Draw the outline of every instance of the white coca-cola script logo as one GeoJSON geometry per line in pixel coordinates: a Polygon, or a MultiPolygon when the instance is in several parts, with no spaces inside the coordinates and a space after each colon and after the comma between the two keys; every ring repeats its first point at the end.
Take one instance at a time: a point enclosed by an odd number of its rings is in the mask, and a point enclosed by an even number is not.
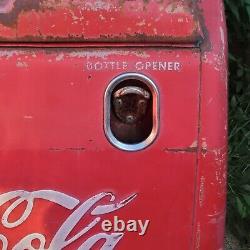
{"type": "MultiPolygon", "coordinates": [[[[8,192],[0,195],[0,206],[8,202],[13,201],[3,214],[1,222],[4,227],[10,229],[16,228],[27,220],[32,211],[36,199],[42,199],[59,205],[66,209],[71,210],[75,209],[58,230],[54,236],[48,248],[45,248],[46,243],[46,239],[44,235],[37,233],[35,233],[28,235],[19,241],[12,249],[15,250],[38,250],[31,245],[33,240],[38,240],[40,245],[38,249],[41,250],[58,250],[63,249],[83,236],[99,223],[101,220],[101,215],[107,214],[118,210],[129,204],[133,200],[138,196],[134,193],[124,200],[119,202],[115,202],[116,197],[111,193],[100,193],[81,203],[78,199],[60,192],[49,190],[41,190],[32,192],[28,192],[23,190],[18,190],[16,191],[8,192]],[[68,238],[73,229],[77,224],[89,211],[93,219],[90,223],[79,232],[69,239],[68,238]],[[9,217],[22,202],[26,206],[22,215],[15,221],[10,222],[9,217]],[[104,200],[104,198],[109,198],[110,203],[103,205],[98,205],[97,203],[104,200]]],[[[116,233],[107,233],[101,232],[87,239],[77,250],[88,250],[101,240],[105,240],[100,250],[110,250],[114,248],[124,235],[124,232],[116,233]]],[[[8,250],[8,239],[2,234],[0,234],[0,244],[2,241],[3,250],[8,250]]]]}

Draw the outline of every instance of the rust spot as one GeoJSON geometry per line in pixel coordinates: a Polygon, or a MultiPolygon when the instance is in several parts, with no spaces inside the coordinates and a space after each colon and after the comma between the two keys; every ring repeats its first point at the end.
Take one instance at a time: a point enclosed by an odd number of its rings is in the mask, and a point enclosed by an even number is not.
{"type": "Polygon", "coordinates": [[[198,250],[200,249],[200,245],[201,235],[201,227],[199,222],[197,226],[196,236],[196,240],[195,249],[198,250]]]}
{"type": "Polygon", "coordinates": [[[73,147],[65,148],[61,148],[51,147],[53,148],[49,148],[48,150],[53,152],[54,150],[54,152],[65,151],[83,151],[86,149],[83,147],[73,147]]]}
{"type": "Polygon", "coordinates": [[[208,30],[205,23],[205,18],[202,10],[199,6],[200,1],[198,0],[193,0],[195,1],[189,0],[191,8],[193,9],[194,17],[196,21],[197,22],[199,23],[202,34],[202,38],[198,43],[199,47],[201,47],[202,52],[209,51],[211,50],[211,43],[208,30]]]}
{"type": "MultiPolygon", "coordinates": [[[[167,35],[164,36],[155,34],[156,35],[150,35],[143,33],[126,34],[126,33],[118,35],[120,36],[106,35],[100,35],[99,38],[93,39],[85,39],[86,41],[91,42],[95,42],[102,41],[107,42],[105,41],[112,42],[125,42],[123,41],[130,42],[140,42],[144,43],[149,42],[159,42],[159,43],[168,41],[167,42],[170,44],[191,44],[195,43],[195,46],[197,43],[197,48],[199,43],[201,43],[203,39],[201,35],[195,30],[191,35],[184,37],[169,36],[167,35]]],[[[76,40],[78,39],[74,38],[72,39],[76,40]]]]}
{"type": "Polygon", "coordinates": [[[201,148],[201,152],[204,157],[205,157],[208,151],[208,146],[207,145],[206,138],[202,138],[201,148]]]}
{"type": "MultiPolygon", "coordinates": [[[[100,34],[93,38],[87,37],[82,33],[76,34],[64,34],[61,36],[50,35],[41,33],[40,34],[36,35],[8,38],[4,37],[0,37],[1,41],[11,40],[17,42],[66,42],[64,41],[81,42],[85,41],[88,42],[125,42],[167,42],[170,44],[194,44],[198,47],[203,41],[204,34],[200,35],[200,22],[203,33],[206,34],[206,30],[202,20],[203,17],[200,9],[199,10],[197,1],[188,0],[183,3],[180,0],[180,5],[176,5],[176,1],[170,0],[166,2],[162,0],[158,0],[156,3],[163,7],[169,5],[170,12],[175,13],[176,11],[182,13],[187,13],[192,15],[195,21],[194,26],[196,26],[191,34],[186,36],[164,35],[159,34],[149,35],[141,32],[128,34],[124,32],[115,35],[111,34],[110,35],[100,34]]],[[[59,8],[72,9],[78,8],[83,9],[101,9],[108,11],[112,8],[117,10],[121,8],[121,6],[127,2],[133,2],[133,0],[121,0],[117,3],[121,5],[111,4],[111,5],[104,1],[93,1],[93,5],[89,7],[87,3],[78,1],[46,0],[3,0],[0,4],[0,23],[7,27],[8,26],[15,29],[18,21],[18,17],[21,13],[33,10],[37,11],[54,10],[59,8]],[[6,11],[1,13],[1,9],[6,11]]],[[[148,0],[142,0],[142,4],[146,6],[151,2],[148,0]]],[[[37,27],[37,31],[39,32],[39,27],[37,27]]]]}
{"type": "Polygon", "coordinates": [[[40,1],[42,0],[16,0],[18,1],[12,0],[5,0],[0,3],[0,9],[4,10],[5,5],[6,7],[12,3],[12,7],[7,10],[6,8],[6,13],[1,13],[0,11],[0,21],[3,25],[13,27],[11,26],[15,26],[18,18],[19,14],[24,11],[34,10],[38,10],[40,6],[40,1]]]}
{"type": "MultiPolygon", "coordinates": [[[[119,0],[119,5],[122,6],[127,2],[132,2],[136,0],[119,0]]],[[[145,4],[149,4],[150,0],[142,0],[144,4],[145,6],[145,4]]],[[[164,1],[162,0],[158,1],[157,2],[157,3],[161,3],[164,1]]]]}
{"type": "Polygon", "coordinates": [[[202,147],[201,152],[204,157],[207,153],[208,152],[206,148],[203,148],[202,147]]]}
{"type": "Polygon", "coordinates": [[[63,151],[65,149],[59,148],[50,148],[47,150],[56,152],[60,151],[63,151]]]}
{"type": "Polygon", "coordinates": [[[69,147],[71,148],[66,148],[66,150],[75,151],[83,151],[86,149],[83,147],[69,147]]]}
{"type": "Polygon", "coordinates": [[[202,207],[204,203],[205,197],[205,178],[206,177],[202,176],[200,182],[199,198],[199,203],[200,207],[202,207]]]}
{"type": "Polygon", "coordinates": [[[169,152],[173,152],[177,153],[180,152],[185,153],[183,152],[192,153],[197,152],[197,147],[188,147],[186,148],[164,148],[164,150],[162,151],[169,152]]]}
{"type": "MultiPolygon", "coordinates": [[[[131,35],[132,34],[125,34],[124,36],[102,35],[98,37],[94,38],[87,38],[83,35],[79,36],[68,35],[68,36],[61,37],[41,35],[39,36],[30,36],[16,37],[13,39],[9,39],[5,37],[0,37],[0,41],[8,41],[13,40],[16,42],[48,42],[46,41],[53,42],[69,42],[67,41],[76,42],[110,42],[108,43],[117,42],[141,42],[139,43],[157,42],[162,43],[167,41],[169,45],[170,44],[176,44],[174,45],[183,44],[194,44],[196,48],[200,45],[197,45],[203,40],[201,36],[196,32],[191,35],[184,37],[165,36],[157,35],[151,36],[143,34],[136,33],[131,35]]],[[[0,21],[1,23],[1,16],[0,21]]]]}
{"type": "Polygon", "coordinates": [[[29,65],[25,62],[18,61],[16,64],[17,67],[20,68],[27,68],[28,66],[29,65]]]}

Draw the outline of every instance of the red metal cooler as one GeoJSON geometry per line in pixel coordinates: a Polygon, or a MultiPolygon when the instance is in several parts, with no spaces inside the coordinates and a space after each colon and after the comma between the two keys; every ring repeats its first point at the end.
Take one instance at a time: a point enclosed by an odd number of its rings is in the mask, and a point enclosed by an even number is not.
{"type": "Polygon", "coordinates": [[[130,250],[223,250],[226,184],[227,126],[227,43],[223,5],[221,0],[210,1],[174,0],[156,1],[132,0],[128,1],[110,0],[2,0],[0,6],[0,249],[27,250],[94,249],[109,250],[113,249],[130,250]]]}

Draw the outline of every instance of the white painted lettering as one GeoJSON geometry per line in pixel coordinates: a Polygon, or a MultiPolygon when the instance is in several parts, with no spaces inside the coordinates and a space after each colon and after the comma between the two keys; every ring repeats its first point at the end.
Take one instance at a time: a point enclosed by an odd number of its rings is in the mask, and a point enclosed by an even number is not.
{"type": "Polygon", "coordinates": [[[171,71],[173,70],[173,62],[169,62],[168,65],[168,70],[171,71]]]}
{"type": "Polygon", "coordinates": [[[125,222],[123,220],[119,220],[118,216],[115,216],[114,219],[114,231],[117,232],[123,232],[125,230],[126,226],[125,222]]]}
{"type": "Polygon", "coordinates": [[[87,70],[91,71],[93,68],[93,67],[92,63],[89,62],[86,64],[87,70]]]}
{"type": "MultiPolygon", "coordinates": [[[[21,250],[30,249],[34,249],[34,247],[32,245],[32,241],[37,240],[39,241],[40,245],[38,249],[45,249],[45,246],[46,240],[44,236],[40,234],[36,233],[32,234],[31,234],[25,237],[16,244],[12,249],[13,250],[21,250]]],[[[51,249],[50,247],[49,249],[51,249]]]]}
{"type": "Polygon", "coordinates": [[[140,71],[143,70],[143,63],[141,62],[137,62],[135,65],[136,70],[140,71]]]}
{"type": "Polygon", "coordinates": [[[122,65],[123,70],[126,70],[128,67],[128,63],[126,62],[122,62],[123,67],[122,65]]]}
{"type": "Polygon", "coordinates": [[[150,70],[157,71],[178,71],[178,73],[181,69],[181,64],[180,62],[166,61],[151,61],[153,62],[148,61],[144,62],[140,61],[134,63],[130,63],[125,61],[98,61],[93,63],[91,62],[87,62],[86,65],[86,70],[91,71],[95,71],[110,70],[114,71],[115,70],[126,70],[131,69],[129,70],[144,71],[150,70]]]}
{"type": "Polygon", "coordinates": [[[135,220],[129,220],[127,223],[127,231],[132,232],[137,232],[137,221],[135,220]]]}
{"type": "Polygon", "coordinates": [[[8,241],[6,237],[4,235],[0,234],[0,240],[2,243],[2,250],[7,250],[8,245],[8,241]]]}
{"type": "Polygon", "coordinates": [[[180,67],[181,69],[180,65],[181,66],[179,62],[175,62],[174,64],[174,68],[176,71],[180,71],[180,67]]]}
{"type": "Polygon", "coordinates": [[[159,70],[162,71],[166,71],[167,67],[166,68],[167,63],[165,62],[159,62],[159,70]]]}
{"type": "Polygon", "coordinates": [[[151,65],[151,62],[146,62],[145,64],[145,68],[146,70],[150,69],[151,65]]]}
{"type": "Polygon", "coordinates": [[[103,65],[99,62],[95,63],[95,68],[94,66],[95,70],[102,70],[103,69],[103,65]]]}
{"type": "Polygon", "coordinates": [[[112,225],[111,221],[107,220],[104,220],[102,223],[102,230],[105,232],[110,232],[112,229],[112,225]]]}
{"type": "Polygon", "coordinates": [[[159,63],[155,62],[153,62],[153,70],[159,70],[159,63]]]}
{"type": "Polygon", "coordinates": [[[111,70],[114,70],[115,68],[115,62],[110,62],[111,66],[111,70]]]}
{"type": "Polygon", "coordinates": [[[145,235],[146,232],[150,222],[151,221],[147,220],[143,223],[141,220],[138,220],[138,223],[140,227],[141,231],[139,234],[141,236],[145,235]]]}

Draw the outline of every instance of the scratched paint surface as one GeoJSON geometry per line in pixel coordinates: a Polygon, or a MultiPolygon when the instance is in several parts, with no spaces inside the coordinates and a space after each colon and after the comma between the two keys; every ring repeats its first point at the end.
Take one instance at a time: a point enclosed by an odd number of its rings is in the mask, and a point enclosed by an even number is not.
{"type": "MultiPolygon", "coordinates": [[[[119,211],[118,215],[124,218],[136,217],[153,220],[148,232],[142,239],[133,234],[126,234],[118,249],[156,249],[159,243],[158,249],[189,249],[190,243],[193,250],[223,250],[223,244],[225,215],[227,140],[227,72],[226,68],[227,42],[222,0],[188,1],[175,0],[157,1],[97,1],[1,0],[0,5],[0,41],[8,42],[4,46],[19,46],[19,49],[0,49],[0,66],[6,70],[0,72],[0,88],[1,142],[0,146],[1,158],[0,170],[5,175],[0,175],[1,193],[19,189],[30,191],[44,189],[44,186],[64,193],[83,201],[100,192],[115,192],[115,196],[124,198],[133,193],[138,193],[137,199],[129,207],[119,211]],[[102,127],[103,121],[102,98],[107,83],[119,73],[132,71],[146,74],[155,81],[160,91],[161,110],[160,117],[161,126],[159,137],[151,147],[137,154],[129,154],[114,149],[106,140],[102,127]],[[125,42],[111,44],[131,46],[131,42],[140,42],[137,49],[81,49],[22,49],[22,44],[14,43],[10,44],[14,41],[29,42],[36,41],[41,43],[29,43],[30,47],[49,46],[79,46],[80,43],[69,42],[96,41],[100,43],[88,43],[88,46],[103,46],[110,42],[125,42]],[[164,49],[163,44],[155,49],[146,49],[146,42],[174,44],[173,51],[164,49]],[[200,46],[200,56],[197,50],[181,51],[178,47],[186,44],[200,46]],[[68,43],[42,43],[43,41],[68,43]],[[199,94],[201,102],[197,103],[199,94]]],[[[25,235],[38,231],[44,234],[48,242],[52,240],[53,236],[68,215],[57,207],[37,201],[39,208],[16,233],[0,226],[0,232],[7,236],[12,246],[25,235]]],[[[77,249],[91,234],[70,245],[68,249],[77,249]]],[[[0,210],[1,215],[11,203],[7,203],[0,210]]],[[[80,228],[85,225],[83,221],[72,234],[79,232],[80,228]]],[[[24,208],[20,206],[18,211],[21,215],[24,208]]],[[[99,232],[101,228],[96,228],[93,233],[99,232]]]]}
{"type": "MultiPolygon", "coordinates": [[[[193,203],[198,131],[199,74],[200,58],[199,50],[136,49],[15,49],[1,48],[0,53],[0,67],[6,69],[0,72],[0,79],[1,155],[0,194],[14,190],[24,190],[31,191],[49,189],[64,193],[83,201],[101,192],[112,192],[121,200],[137,193],[136,199],[127,206],[114,213],[124,220],[135,219],[150,219],[150,225],[146,234],[142,237],[135,233],[126,232],[116,249],[169,249],[176,250],[189,248],[192,234],[193,203]],[[114,148],[106,139],[103,129],[103,98],[105,90],[112,79],[121,73],[135,71],[141,73],[144,66],[143,73],[154,80],[160,92],[160,104],[161,108],[160,113],[161,124],[159,134],[154,144],[145,150],[131,154],[114,148]]],[[[5,228],[0,222],[0,232],[8,238],[9,246],[13,247],[17,242],[27,235],[35,232],[45,235],[47,244],[50,243],[58,229],[70,214],[67,210],[42,200],[36,200],[31,214],[25,222],[16,228],[5,228]]],[[[93,235],[101,232],[100,224],[64,249],[76,249],[87,239],[93,235]]],[[[73,237],[91,219],[89,215],[79,223],[71,234],[73,237]]],[[[13,222],[24,210],[24,203],[10,218],[13,222]]],[[[11,203],[0,207],[1,216],[11,203]]],[[[102,215],[102,219],[112,219],[113,214],[102,215]]],[[[100,243],[94,249],[100,249],[100,243]]],[[[32,243],[37,247],[37,242],[32,243]]]]}
{"type": "Polygon", "coordinates": [[[200,9],[202,10],[204,22],[206,29],[206,37],[203,44],[201,44],[201,83],[202,81],[201,91],[202,95],[200,109],[200,134],[198,144],[199,157],[198,158],[196,200],[194,225],[193,244],[192,249],[196,250],[211,249],[220,250],[224,249],[224,235],[225,229],[227,173],[227,45],[226,26],[223,3],[221,0],[213,1],[213,5],[210,0],[206,0],[199,3],[200,9]]]}
{"type": "Polygon", "coordinates": [[[101,0],[97,1],[83,0],[85,1],[53,0],[5,0],[0,2],[0,41],[101,41],[130,41],[151,42],[153,41],[195,43],[201,38],[200,26],[196,10],[196,5],[189,0],[146,1],[142,0],[130,1],[111,0],[107,1],[101,0]]]}

